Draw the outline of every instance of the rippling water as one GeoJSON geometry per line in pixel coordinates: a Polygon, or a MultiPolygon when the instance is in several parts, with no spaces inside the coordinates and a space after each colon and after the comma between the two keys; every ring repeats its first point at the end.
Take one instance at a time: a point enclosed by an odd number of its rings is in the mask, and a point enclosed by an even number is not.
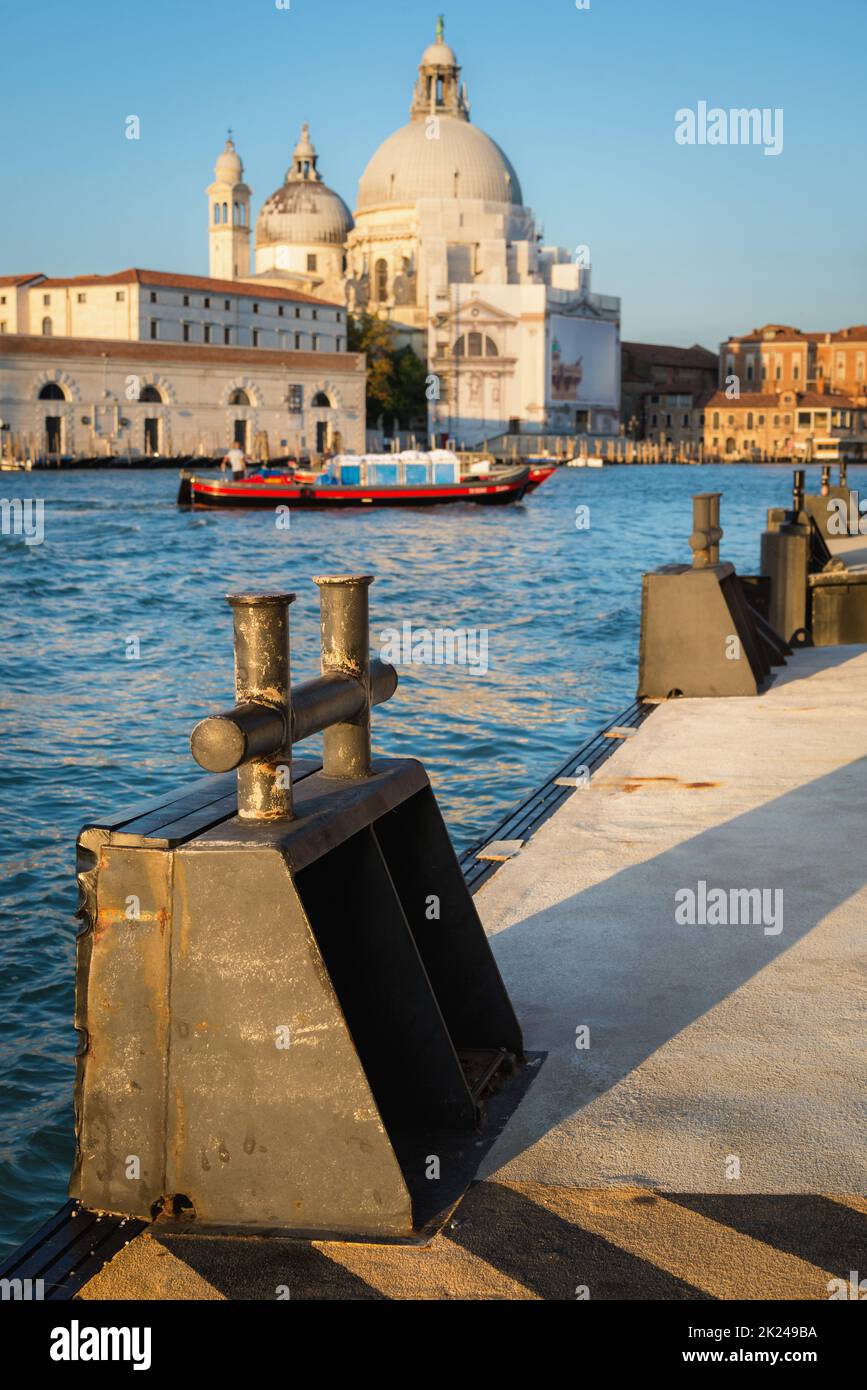
{"type": "Polygon", "coordinates": [[[723,556],[750,574],[758,568],[758,538],[766,507],[789,501],[791,469],[778,467],[618,467],[602,470],[562,470],[518,507],[293,514],[290,531],[278,530],[270,513],[192,513],[176,509],[173,472],[7,474],[0,476],[0,497],[45,498],[45,543],[0,535],[0,583],[4,638],[0,652],[2,863],[0,904],[0,1249],[20,1241],[63,1202],[71,1158],[72,1008],[75,921],[74,847],[77,831],[88,819],[156,795],[196,772],[187,747],[191,726],[204,712],[232,702],[231,617],[222,595],[232,588],[277,586],[293,589],[293,678],[318,675],[318,595],[312,574],[368,570],[377,576],[371,595],[373,645],[384,629],[403,626],[488,629],[488,672],[433,665],[404,668],[395,699],[374,712],[374,746],[386,753],[418,755],[428,767],[457,848],[468,845],[634,695],[641,572],[688,557],[692,491],[722,490],[723,556]],[[590,528],[575,529],[578,505],[590,508],[590,528]],[[140,659],[127,659],[131,637],[139,638],[140,659]]]}

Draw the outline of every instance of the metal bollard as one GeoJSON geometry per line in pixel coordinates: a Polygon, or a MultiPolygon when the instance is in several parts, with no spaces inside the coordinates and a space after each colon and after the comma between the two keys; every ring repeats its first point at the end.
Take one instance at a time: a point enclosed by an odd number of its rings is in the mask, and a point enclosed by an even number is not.
{"type": "Polygon", "coordinates": [[[795,469],[793,473],[793,509],[796,520],[798,515],[804,508],[805,486],[805,470],[801,469],[795,469]]]}
{"type": "Polygon", "coordinates": [[[238,767],[238,814],[241,819],[268,820],[292,817],[291,736],[291,698],[288,606],[296,596],[289,593],[229,594],[228,601],[233,609],[236,695],[240,709],[246,716],[247,760],[238,767]],[[274,748],[275,720],[282,722],[282,741],[274,748]],[[266,751],[263,756],[254,756],[260,748],[266,751]]]}
{"type": "Polygon", "coordinates": [[[324,676],[338,674],[352,677],[361,687],[363,694],[362,706],[352,718],[330,725],[323,734],[323,774],[337,778],[363,778],[370,775],[371,759],[370,715],[369,587],[373,580],[372,575],[317,576],[314,580],[320,590],[321,620],[321,668],[324,676]]]}
{"type": "Polygon", "coordinates": [[[703,568],[719,563],[719,543],[723,533],[719,525],[721,493],[701,493],[693,496],[693,531],[689,538],[689,545],[693,552],[692,568],[703,568]]]}
{"type": "Polygon", "coordinates": [[[841,458],[839,465],[839,485],[841,488],[847,486],[847,460],[841,458]]]}

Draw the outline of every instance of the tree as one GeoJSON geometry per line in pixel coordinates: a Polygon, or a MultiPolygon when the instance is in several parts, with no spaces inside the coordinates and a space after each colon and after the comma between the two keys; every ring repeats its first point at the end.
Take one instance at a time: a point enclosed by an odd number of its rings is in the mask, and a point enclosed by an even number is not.
{"type": "Polygon", "coordinates": [[[396,349],[394,329],[388,321],[365,311],[355,317],[349,316],[347,342],[348,350],[367,354],[367,425],[375,428],[380,418],[389,422],[396,418],[404,429],[426,418],[427,405],[425,391],[427,373],[425,365],[408,346],[396,349]]]}

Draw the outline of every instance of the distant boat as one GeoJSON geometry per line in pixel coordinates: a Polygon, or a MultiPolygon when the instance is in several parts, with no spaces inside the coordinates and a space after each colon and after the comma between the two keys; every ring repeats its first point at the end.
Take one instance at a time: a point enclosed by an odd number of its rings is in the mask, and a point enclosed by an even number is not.
{"type": "Polygon", "coordinates": [[[462,477],[457,457],[445,451],[434,451],[430,454],[343,456],[333,459],[322,472],[291,470],[253,472],[238,481],[216,477],[201,477],[182,469],[177,505],[232,508],[288,506],[294,508],[332,509],[365,506],[417,506],[468,503],[483,505],[502,505],[519,501],[531,487],[531,469],[525,466],[462,477]]]}
{"type": "Polygon", "coordinates": [[[566,467],[578,467],[601,468],[605,466],[604,460],[599,456],[576,456],[567,461],[566,467]]]}
{"type": "Polygon", "coordinates": [[[7,458],[0,460],[0,471],[32,471],[32,462],[29,460],[16,460],[7,458]]]}

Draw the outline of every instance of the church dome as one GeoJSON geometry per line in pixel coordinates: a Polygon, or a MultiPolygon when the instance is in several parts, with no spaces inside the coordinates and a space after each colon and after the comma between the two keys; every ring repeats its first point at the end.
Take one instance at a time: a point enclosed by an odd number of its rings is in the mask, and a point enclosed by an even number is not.
{"type": "Polygon", "coordinates": [[[242,162],[236,151],[233,140],[229,137],[226,142],[224,150],[218,158],[215,167],[215,175],[218,182],[233,185],[243,181],[243,167],[242,162]]]}
{"type": "Polygon", "coordinates": [[[422,56],[422,66],[457,67],[456,55],[449,45],[441,40],[429,45],[422,56]]]}
{"type": "Polygon", "coordinates": [[[293,162],[282,185],[264,203],[257,219],[255,241],[257,248],[277,244],[314,244],[343,245],[354,224],[350,210],[340,196],[323,182],[318,169],[318,156],[310,139],[309,126],[305,123],[293,154],[293,162]]]}
{"type": "Polygon", "coordinates": [[[426,122],[414,120],[398,130],[383,143],[368,164],[360,180],[358,202],[358,211],[384,204],[410,204],[421,198],[462,198],[521,205],[523,200],[518,176],[506,155],[490,137],[464,119],[442,114],[439,118],[438,138],[428,138],[426,122]]]}
{"type": "Polygon", "coordinates": [[[411,121],[388,138],[373,155],[359,182],[358,212],[385,205],[408,205],[422,198],[457,198],[517,205],[522,205],[522,192],[516,172],[503,151],[488,135],[470,123],[469,103],[455,53],[444,40],[442,16],[439,18],[435,42],[427,47],[422,55],[410,110],[411,121]]]}

